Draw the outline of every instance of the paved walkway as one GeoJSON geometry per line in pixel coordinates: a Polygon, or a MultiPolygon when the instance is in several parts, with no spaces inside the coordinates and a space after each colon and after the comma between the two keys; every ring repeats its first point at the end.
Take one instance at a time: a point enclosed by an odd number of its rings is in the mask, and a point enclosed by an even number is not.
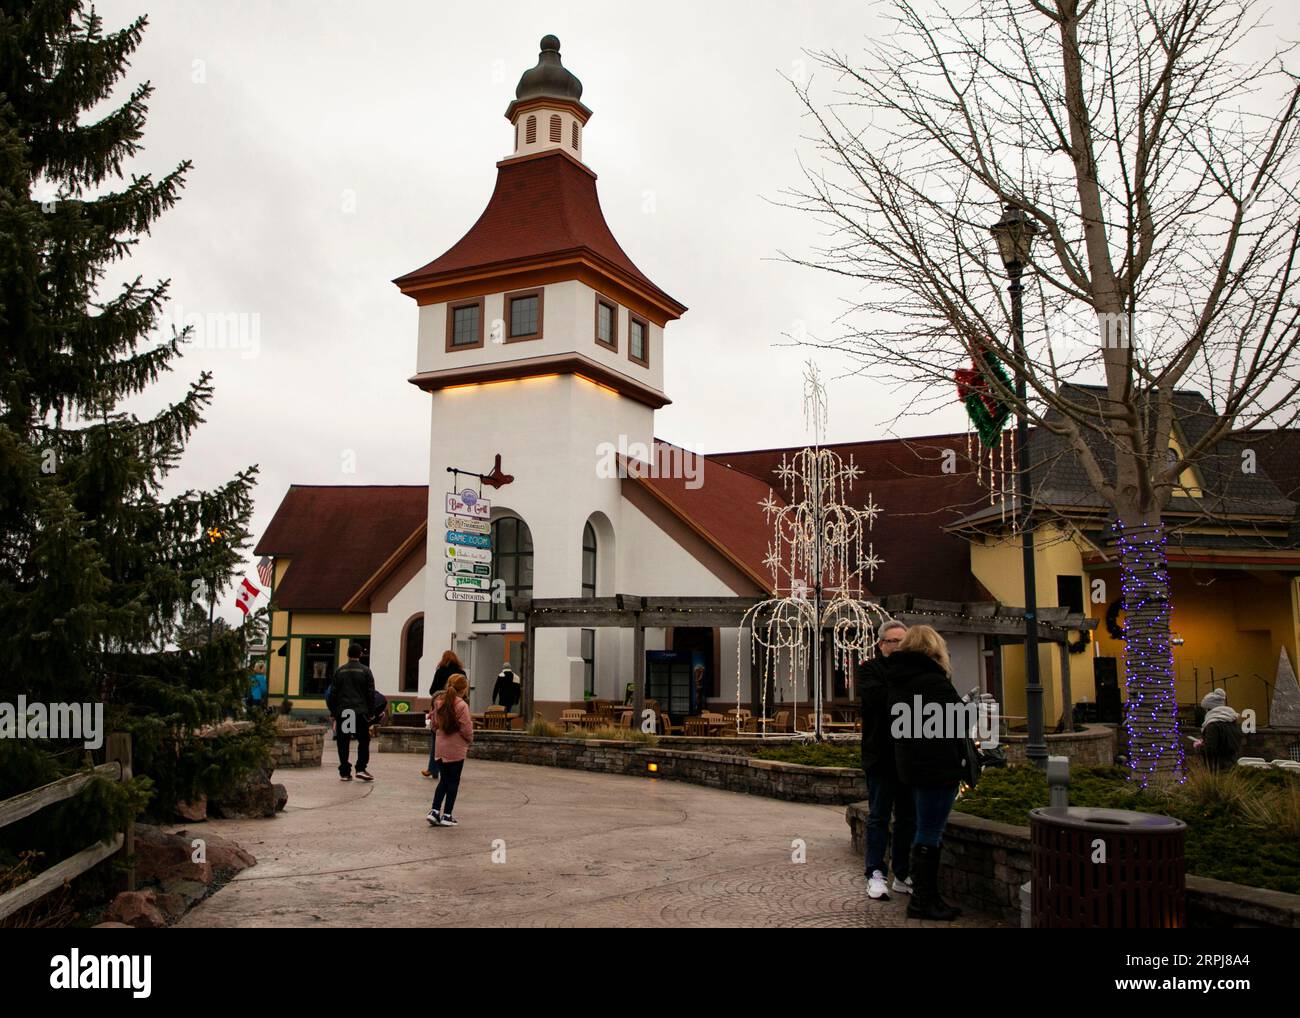
{"type": "MultiPolygon", "coordinates": [[[[873,902],[866,898],[860,860],[853,855],[843,808],[791,803],[666,781],[470,759],[456,810],[459,828],[431,828],[424,819],[435,783],[418,775],[422,760],[410,754],[382,754],[372,760],[373,784],[339,782],[334,767],[280,770],[274,778],[289,788],[286,812],[271,820],[213,821],[188,827],[195,837],[207,829],[234,839],[253,853],[259,862],[184,917],[180,927],[273,926],[427,926],[437,923],[480,926],[851,927],[948,925],[905,920],[905,901],[873,902]],[[806,862],[792,861],[801,840],[806,862]]],[[[955,925],[994,926],[989,917],[964,917],[955,925]]]]}

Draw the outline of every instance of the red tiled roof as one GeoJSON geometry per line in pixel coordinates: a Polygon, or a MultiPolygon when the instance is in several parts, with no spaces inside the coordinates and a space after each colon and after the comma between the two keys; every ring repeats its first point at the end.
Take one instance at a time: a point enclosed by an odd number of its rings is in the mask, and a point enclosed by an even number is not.
{"type": "Polygon", "coordinates": [[[344,605],[428,516],[428,486],[329,486],[291,485],[253,554],[292,558],[283,579],[274,590],[275,606],[287,610],[341,611],[344,605]]]}
{"type": "MultiPolygon", "coordinates": [[[[862,474],[850,493],[864,503],[869,492],[881,510],[871,533],[876,552],[885,562],[867,585],[874,595],[905,593],[942,600],[971,601],[989,599],[971,571],[969,545],[964,538],[944,532],[942,528],[987,501],[987,490],[979,486],[973,473],[942,473],[943,450],[954,449],[958,472],[965,466],[966,434],[827,445],[848,461],[849,455],[862,474]]],[[[713,454],[708,459],[738,470],[746,471],[789,498],[774,471],[784,455],[799,451],[799,447],[713,454]]],[[[754,517],[761,522],[763,515],[755,510],[754,517]]]]}
{"type": "MultiPolygon", "coordinates": [[[[734,469],[712,457],[705,457],[698,487],[690,487],[686,478],[666,477],[641,479],[660,500],[666,503],[725,555],[745,570],[762,590],[771,590],[771,571],[764,565],[772,530],[758,503],[769,494],[772,486],[746,472],[734,469]]],[[[667,449],[677,448],[656,439],[656,447],[667,449]]],[[[782,500],[778,491],[775,496],[779,504],[782,500]]]]}
{"type": "Polygon", "coordinates": [[[559,149],[536,156],[499,163],[496,187],[485,210],[470,230],[442,256],[393,281],[402,288],[473,269],[582,252],[631,280],[680,312],[686,309],[659,288],[630,260],[611,232],[601,211],[594,174],[559,149]]]}

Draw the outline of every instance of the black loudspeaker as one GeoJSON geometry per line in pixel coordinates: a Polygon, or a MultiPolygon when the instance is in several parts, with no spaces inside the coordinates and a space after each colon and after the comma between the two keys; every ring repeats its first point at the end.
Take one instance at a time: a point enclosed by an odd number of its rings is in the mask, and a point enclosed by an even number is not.
{"type": "Polygon", "coordinates": [[[1102,723],[1120,724],[1122,717],[1122,709],[1119,691],[1117,659],[1113,657],[1096,657],[1094,661],[1094,677],[1097,705],[1097,720],[1102,723]]]}

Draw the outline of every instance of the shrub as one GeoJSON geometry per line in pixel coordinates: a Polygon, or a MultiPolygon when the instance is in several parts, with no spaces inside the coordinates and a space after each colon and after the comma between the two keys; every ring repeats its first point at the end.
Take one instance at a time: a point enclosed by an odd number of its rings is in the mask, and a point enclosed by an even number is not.
{"type": "Polygon", "coordinates": [[[817,767],[861,768],[861,751],[858,745],[847,745],[828,743],[803,743],[785,746],[760,749],[753,754],[758,758],[817,767]]]}

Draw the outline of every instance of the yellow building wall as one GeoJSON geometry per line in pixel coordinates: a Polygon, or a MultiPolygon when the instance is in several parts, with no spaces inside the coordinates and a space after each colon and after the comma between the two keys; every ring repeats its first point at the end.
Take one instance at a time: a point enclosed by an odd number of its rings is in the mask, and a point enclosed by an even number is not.
{"type": "MultiPolygon", "coordinates": [[[[1208,583],[1204,571],[1171,568],[1171,632],[1185,642],[1173,648],[1176,693],[1179,704],[1195,704],[1215,686],[1226,689],[1230,706],[1240,711],[1248,708],[1254,710],[1260,724],[1266,724],[1280,648],[1285,646],[1294,663],[1297,654],[1300,582],[1274,573],[1242,571],[1239,579],[1220,578],[1208,583]]],[[[1093,605],[1093,616],[1099,620],[1097,633],[1099,653],[1118,658],[1121,690],[1123,696],[1124,644],[1109,637],[1104,624],[1107,604],[1093,605]]],[[[1119,597],[1119,571],[1113,569],[1089,573],[1089,577],[1104,579],[1110,601],[1119,597]]]]}
{"type": "MultiPolygon", "coordinates": [[[[277,610],[272,612],[270,630],[271,636],[268,672],[269,697],[273,706],[288,696],[298,708],[325,710],[323,697],[304,698],[300,695],[303,657],[303,639],[309,637],[333,637],[339,639],[337,666],[347,662],[347,637],[368,637],[370,633],[370,615],[321,612],[296,612],[277,610]],[[282,657],[277,652],[288,638],[288,654],[282,657]]],[[[290,564],[290,559],[275,559],[274,582],[277,588],[290,564]]]]}
{"type": "MultiPolygon", "coordinates": [[[[970,547],[972,571],[981,584],[1002,604],[1017,607],[1025,605],[1021,538],[1016,536],[1003,538],[988,537],[970,547]]],[[[1039,607],[1057,606],[1057,576],[1062,575],[1083,575],[1085,603],[1089,597],[1089,576],[1083,573],[1080,545],[1072,532],[1052,525],[1038,530],[1035,541],[1035,587],[1039,607]]],[[[1004,645],[1002,649],[1003,708],[1015,726],[1023,726],[1027,708],[1025,691],[1026,673],[1023,645],[1004,645]]],[[[1055,728],[1063,714],[1062,669],[1059,644],[1040,641],[1038,653],[1040,680],[1044,689],[1044,719],[1049,730],[1055,728]]],[[[1093,677],[1090,649],[1081,654],[1068,655],[1072,700],[1093,699],[1093,677]]]]}

